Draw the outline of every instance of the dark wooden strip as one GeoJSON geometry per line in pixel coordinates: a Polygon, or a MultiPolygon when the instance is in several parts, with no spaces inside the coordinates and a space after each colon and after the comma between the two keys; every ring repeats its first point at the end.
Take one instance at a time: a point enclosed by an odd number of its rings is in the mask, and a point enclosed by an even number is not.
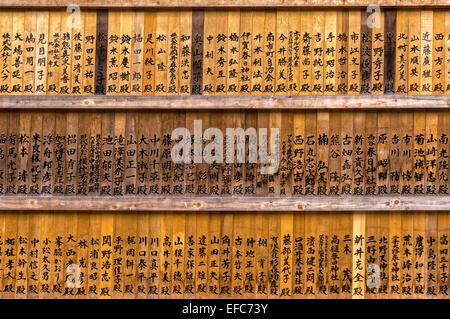
{"type": "Polygon", "coordinates": [[[396,23],[397,9],[385,9],[384,26],[385,32],[384,55],[384,94],[395,94],[395,80],[396,60],[395,56],[396,42],[396,23]]]}
{"type": "Polygon", "coordinates": [[[202,83],[203,65],[203,43],[204,21],[204,10],[193,10],[192,17],[192,38],[193,36],[191,63],[192,67],[191,82],[191,95],[201,95],[203,82],[202,83]]]}
{"type": "Polygon", "coordinates": [[[361,16],[361,52],[360,75],[361,82],[360,85],[360,94],[371,94],[371,87],[372,51],[372,30],[367,24],[368,17],[371,13],[366,11],[366,9],[362,9],[361,16]]]}
{"type": "Polygon", "coordinates": [[[106,95],[106,83],[107,65],[108,25],[108,10],[97,10],[97,28],[96,26],[97,33],[96,43],[95,80],[95,94],[101,94],[106,95]]]}

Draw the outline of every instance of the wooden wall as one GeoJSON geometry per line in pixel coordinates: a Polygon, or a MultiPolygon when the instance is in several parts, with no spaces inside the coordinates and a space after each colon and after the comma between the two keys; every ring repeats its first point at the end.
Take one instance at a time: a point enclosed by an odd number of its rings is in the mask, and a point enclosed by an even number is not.
{"type": "Polygon", "coordinates": [[[449,211],[367,212],[278,212],[274,213],[252,212],[181,213],[167,212],[150,213],[102,212],[71,213],[54,211],[33,212],[4,212],[0,213],[1,259],[2,276],[0,280],[1,298],[294,298],[448,298],[449,282],[449,211]],[[67,268],[70,263],[79,265],[80,288],[68,288],[66,282],[67,268]],[[366,287],[366,267],[371,264],[378,265],[380,277],[379,288],[366,287]]]}
{"type": "Polygon", "coordinates": [[[63,0],[0,1],[0,298],[448,298],[449,174],[450,11],[447,1],[283,1],[146,1],[82,1],[79,21],[63,0]],[[219,163],[175,164],[171,157],[173,128],[186,127],[194,135],[194,120],[202,120],[203,130],[207,128],[279,128],[279,166],[275,174],[261,174],[262,163],[248,164],[251,149],[246,144],[246,164],[219,163]],[[379,24],[371,29],[366,5],[375,4],[382,6],[379,24]],[[378,288],[372,288],[373,278],[380,278],[378,288]]]}

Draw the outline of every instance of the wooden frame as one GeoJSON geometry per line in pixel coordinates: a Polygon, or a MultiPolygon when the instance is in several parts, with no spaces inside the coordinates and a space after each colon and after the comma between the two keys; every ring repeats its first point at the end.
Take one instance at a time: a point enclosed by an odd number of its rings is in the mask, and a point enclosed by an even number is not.
{"type": "Polygon", "coordinates": [[[138,198],[116,197],[112,198],[98,197],[70,197],[72,198],[7,196],[0,199],[0,210],[17,211],[23,210],[32,211],[52,210],[77,211],[187,211],[322,211],[371,211],[414,210],[448,210],[450,206],[450,197],[446,196],[382,196],[338,197],[322,197],[318,196],[301,198],[257,197],[224,197],[220,198],[214,197],[194,197],[188,198],[184,197],[174,198],[156,197],[138,198]]]}
{"type": "MultiPolygon", "coordinates": [[[[248,7],[333,7],[337,6],[346,7],[358,7],[372,5],[377,5],[385,7],[390,6],[404,7],[411,6],[431,6],[435,7],[448,5],[445,0],[349,0],[264,0],[193,0],[189,1],[183,0],[127,0],[121,1],[99,0],[94,1],[90,0],[78,0],[76,4],[82,7],[97,8],[132,7],[140,8],[147,7],[248,7]]],[[[65,7],[74,4],[72,0],[0,0],[0,6],[7,7],[65,7]]]]}
{"type": "Polygon", "coordinates": [[[7,96],[0,96],[0,110],[19,109],[52,110],[56,109],[69,110],[81,109],[88,110],[111,110],[115,109],[126,110],[143,110],[154,109],[158,110],[187,109],[215,110],[220,109],[283,109],[357,109],[361,110],[370,109],[437,109],[450,107],[450,95],[422,95],[410,96],[406,95],[338,96],[272,96],[268,95],[262,96],[203,96],[199,95],[183,96],[104,96],[100,95],[92,96],[52,96],[48,95],[34,96],[7,96]]]}

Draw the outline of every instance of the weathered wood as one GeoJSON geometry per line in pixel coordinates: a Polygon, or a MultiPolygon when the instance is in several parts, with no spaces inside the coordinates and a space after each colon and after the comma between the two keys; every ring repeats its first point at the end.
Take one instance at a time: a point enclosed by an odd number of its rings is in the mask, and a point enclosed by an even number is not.
{"type": "Polygon", "coordinates": [[[42,95],[40,96],[0,96],[0,109],[37,109],[41,110],[50,109],[56,109],[73,110],[77,109],[92,110],[137,109],[141,110],[150,109],[187,109],[191,110],[200,109],[222,110],[227,109],[335,109],[441,109],[450,107],[450,95],[418,96],[340,96],[231,96],[123,96],[48,96],[42,95]]]}
{"type": "MultiPolygon", "coordinates": [[[[98,0],[94,1],[90,0],[78,0],[76,4],[82,7],[97,8],[107,8],[138,7],[142,8],[149,7],[266,7],[270,6],[275,7],[321,7],[332,7],[339,6],[344,7],[367,6],[372,4],[384,7],[393,6],[401,6],[405,7],[410,6],[443,6],[448,5],[448,1],[444,0],[363,0],[356,1],[340,0],[268,0],[264,1],[258,0],[195,0],[187,1],[161,0],[157,1],[151,0],[128,0],[122,1],[98,0]]],[[[73,0],[0,0],[0,6],[9,7],[66,7],[74,4],[73,0]]]]}
{"type": "Polygon", "coordinates": [[[47,209],[66,211],[175,211],[313,211],[381,211],[404,210],[412,211],[419,210],[448,210],[450,206],[450,198],[446,196],[371,196],[349,197],[308,197],[299,199],[295,198],[261,197],[234,198],[230,197],[214,197],[188,198],[184,197],[170,198],[165,197],[129,198],[125,197],[117,198],[91,197],[74,197],[68,198],[56,197],[40,197],[4,196],[0,202],[0,210],[6,210],[17,211],[21,210],[38,211],[47,209]]]}

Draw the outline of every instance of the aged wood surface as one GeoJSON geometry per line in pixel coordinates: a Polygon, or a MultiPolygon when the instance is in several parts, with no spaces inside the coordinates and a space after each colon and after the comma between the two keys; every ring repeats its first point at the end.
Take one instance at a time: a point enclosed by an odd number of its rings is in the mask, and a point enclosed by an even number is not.
{"type": "MultiPolygon", "coordinates": [[[[79,0],[75,3],[81,7],[96,8],[105,8],[114,7],[118,8],[125,7],[137,7],[141,8],[150,7],[243,7],[319,7],[332,7],[336,6],[349,7],[367,6],[372,4],[382,6],[444,6],[449,5],[448,0],[358,0],[360,1],[352,0],[193,0],[189,1],[183,0],[129,0],[121,1],[99,0],[94,1],[86,0],[79,0]]],[[[0,5],[7,7],[64,7],[75,4],[70,0],[0,0],[0,5]]]]}
{"type": "Polygon", "coordinates": [[[116,198],[94,197],[69,197],[3,196],[0,201],[0,209],[16,211],[27,210],[39,211],[48,209],[66,211],[134,211],[138,212],[153,211],[256,211],[306,211],[310,212],[319,211],[382,211],[397,210],[404,211],[427,210],[448,210],[450,206],[450,198],[446,196],[435,197],[431,196],[386,196],[363,196],[355,197],[343,196],[290,198],[264,197],[198,197],[194,198],[180,197],[124,197],[116,198]]]}
{"type": "Polygon", "coordinates": [[[274,95],[254,96],[241,96],[237,95],[219,96],[199,96],[195,95],[187,96],[107,96],[98,95],[90,96],[47,96],[43,95],[37,96],[0,96],[0,109],[7,110],[21,109],[50,110],[54,109],[75,110],[95,110],[134,109],[145,110],[158,109],[162,110],[181,109],[189,110],[194,109],[212,110],[223,109],[294,109],[303,110],[326,109],[402,109],[444,109],[450,107],[450,95],[414,96],[401,95],[389,96],[376,95],[370,96],[344,96],[340,95],[330,96],[278,96],[274,95]]]}
{"type": "Polygon", "coordinates": [[[192,298],[348,298],[361,299],[384,298],[449,298],[449,236],[448,211],[432,211],[426,216],[421,211],[351,212],[338,212],[331,210],[312,213],[303,212],[259,213],[194,212],[184,213],[169,211],[148,213],[112,212],[70,212],[52,211],[30,212],[0,212],[0,248],[0,298],[6,298],[192,298]]]}

